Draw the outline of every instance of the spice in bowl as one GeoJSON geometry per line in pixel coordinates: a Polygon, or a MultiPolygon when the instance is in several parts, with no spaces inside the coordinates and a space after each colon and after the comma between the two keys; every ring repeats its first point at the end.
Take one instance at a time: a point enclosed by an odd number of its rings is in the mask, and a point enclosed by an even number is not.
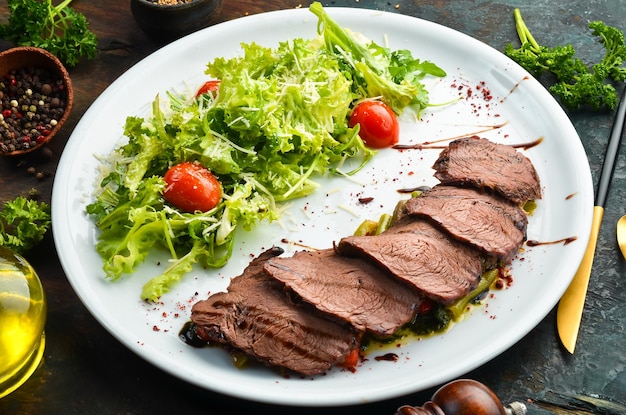
{"type": "Polygon", "coordinates": [[[148,0],[149,2],[154,3],[160,5],[172,5],[188,3],[194,0],[148,0]]]}
{"type": "Polygon", "coordinates": [[[2,109],[0,116],[0,152],[10,152],[18,150],[27,150],[34,146],[43,142],[63,116],[66,103],[66,91],[62,80],[58,79],[51,71],[32,67],[9,71],[0,84],[0,97],[2,109]]]}
{"type": "Polygon", "coordinates": [[[0,155],[16,155],[29,152],[48,142],[61,126],[68,116],[72,102],[72,88],[66,71],[54,56],[41,49],[25,47],[11,49],[0,54],[0,155]]]}
{"type": "Polygon", "coordinates": [[[140,28],[150,37],[160,42],[169,42],[215,23],[218,19],[222,6],[222,0],[130,0],[131,11],[135,20],[140,28]]]}

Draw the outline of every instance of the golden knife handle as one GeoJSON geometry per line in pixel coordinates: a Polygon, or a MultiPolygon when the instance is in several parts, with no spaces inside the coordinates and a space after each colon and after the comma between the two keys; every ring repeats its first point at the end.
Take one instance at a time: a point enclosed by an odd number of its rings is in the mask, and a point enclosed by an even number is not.
{"type": "Polygon", "coordinates": [[[557,313],[557,327],[560,338],[563,344],[568,351],[573,354],[575,347],[583,311],[587,289],[590,277],[599,233],[604,212],[603,206],[594,206],[591,232],[587,247],[581,263],[573,279],[561,299],[558,306],[557,313]]]}

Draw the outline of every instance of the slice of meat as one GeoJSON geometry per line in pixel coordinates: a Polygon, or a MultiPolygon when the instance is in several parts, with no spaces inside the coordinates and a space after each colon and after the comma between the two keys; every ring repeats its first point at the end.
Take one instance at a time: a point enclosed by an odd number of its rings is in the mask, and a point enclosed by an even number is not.
{"type": "Polygon", "coordinates": [[[512,146],[496,143],[486,139],[473,136],[452,141],[447,148],[442,151],[432,167],[436,170],[435,177],[445,184],[451,184],[489,189],[516,203],[523,203],[530,200],[540,199],[542,195],[539,177],[531,161],[512,146]]]}
{"type": "Polygon", "coordinates": [[[306,375],[312,375],[324,373],[332,367],[343,363],[348,355],[359,346],[360,334],[348,325],[332,321],[307,304],[294,304],[283,290],[283,285],[263,272],[263,262],[276,255],[277,251],[273,250],[255,259],[241,275],[232,279],[227,292],[222,292],[211,295],[208,299],[197,302],[192,309],[191,320],[196,326],[196,334],[205,341],[224,344],[240,350],[266,365],[285,368],[306,375]]]}
{"type": "Polygon", "coordinates": [[[430,236],[423,233],[413,232],[393,232],[388,231],[376,236],[351,236],[342,238],[337,244],[335,248],[340,255],[355,256],[370,260],[379,267],[389,272],[401,280],[413,286],[425,296],[443,304],[449,304],[469,293],[478,283],[482,268],[480,257],[476,252],[459,243],[452,242],[450,238],[430,236]]]}
{"type": "Polygon", "coordinates": [[[360,259],[340,256],[332,249],[315,251],[300,251],[289,257],[280,257],[271,259],[266,262],[264,268],[267,273],[283,283],[295,292],[305,301],[312,304],[319,310],[346,321],[359,330],[373,332],[380,335],[391,335],[412,318],[423,298],[417,291],[394,278],[368,262],[360,259]]]}
{"type": "Polygon", "coordinates": [[[430,220],[421,218],[407,214],[404,208],[401,213],[393,225],[384,233],[416,233],[440,240],[443,245],[449,244],[454,252],[460,252],[462,257],[476,257],[482,264],[481,268],[483,272],[493,268],[498,265],[498,261],[492,257],[485,254],[471,245],[462,242],[452,237],[430,220]]]}
{"type": "Polygon", "coordinates": [[[509,262],[519,250],[526,238],[527,216],[523,210],[516,204],[500,197],[492,193],[473,188],[463,188],[454,186],[438,185],[407,201],[404,208],[408,214],[430,219],[455,238],[477,248],[488,255],[504,261],[509,262]]]}

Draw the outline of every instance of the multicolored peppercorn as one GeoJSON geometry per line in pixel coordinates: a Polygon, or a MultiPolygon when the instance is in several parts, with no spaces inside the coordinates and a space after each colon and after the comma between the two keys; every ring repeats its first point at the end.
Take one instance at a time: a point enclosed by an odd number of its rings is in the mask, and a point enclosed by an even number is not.
{"type": "Polygon", "coordinates": [[[19,150],[27,150],[43,142],[63,116],[66,107],[67,93],[63,80],[52,71],[47,69],[27,67],[16,70],[12,70],[0,78],[0,153],[8,153],[19,150]]]}

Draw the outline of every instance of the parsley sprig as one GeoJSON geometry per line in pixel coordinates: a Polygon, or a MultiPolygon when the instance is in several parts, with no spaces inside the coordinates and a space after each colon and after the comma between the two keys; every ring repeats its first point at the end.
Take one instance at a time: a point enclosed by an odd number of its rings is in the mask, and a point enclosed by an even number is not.
{"type": "Polygon", "coordinates": [[[56,56],[68,67],[74,67],[82,57],[89,59],[95,57],[97,50],[97,36],[89,30],[86,17],[69,6],[72,0],[65,0],[56,6],[52,5],[52,0],[7,0],[10,12],[8,23],[0,26],[0,37],[6,40],[12,41],[21,46],[32,46],[45,49],[56,56]]]}
{"type": "Polygon", "coordinates": [[[19,254],[24,254],[38,244],[43,238],[51,223],[51,219],[50,206],[44,202],[40,202],[20,196],[15,199],[5,203],[2,211],[0,211],[0,246],[10,249],[19,254]]]}
{"type": "Polygon", "coordinates": [[[515,9],[514,14],[518,36],[522,45],[516,49],[512,44],[508,44],[505,49],[505,54],[522,66],[537,78],[550,73],[554,78],[554,82],[548,89],[567,107],[574,109],[585,107],[589,107],[595,110],[612,109],[617,105],[618,99],[614,83],[626,80],[626,69],[622,66],[626,58],[626,48],[623,32],[600,21],[592,21],[588,25],[592,33],[605,48],[605,54],[601,61],[590,65],[585,64],[582,60],[575,56],[576,52],[571,44],[548,47],[537,42],[523,20],[519,9],[515,9]]]}

